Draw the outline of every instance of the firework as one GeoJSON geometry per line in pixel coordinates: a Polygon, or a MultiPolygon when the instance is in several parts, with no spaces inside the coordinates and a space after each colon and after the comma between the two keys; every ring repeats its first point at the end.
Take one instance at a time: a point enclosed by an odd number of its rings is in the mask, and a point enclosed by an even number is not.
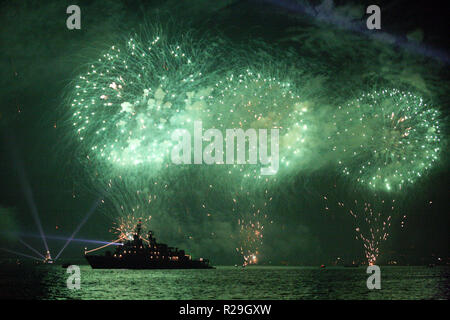
{"type": "Polygon", "coordinates": [[[150,224],[151,216],[147,217],[141,217],[137,218],[137,217],[133,215],[129,215],[126,217],[119,217],[117,222],[114,223],[111,231],[114,233],[116,237],[122,241],[129,240],[133,240],[133,236],[136,232],[136,226],[140,223],[143,231],[142,234],[146,234],[150,229],[150,224]]]}
{"type": "Polygon", "coordinates": [[[412,184],[434,165],[438,158],[440,151],[441,134],[438,111],[424,103],[422,98],[411,93],[394,89],[377,91],[363,95],[343,106],[339,106],[337,111],[333,116],[333,122],[336,130],[334,135],[327,138],[333,142],[333,150],[342,174],[374,190],[399,191],[406,185],[412,184]]]}
{"type": "MultiPolygon", "coordinates": [[[[400,206],[397,200],[391,196],[386,192],[378,192],[361,194],[357,192],[347,192],[347,198],[353,197],[353,200],[340,201],[332,200],[334,196],[323,196],[327,204],[325,210],[331,210],[342,211],[352,217],[356,240],[362,241],[365,254],[368,264],[374,265],[380,255],[380,248],[383,242],[389,238],[389,231],[396,216],[400,216],[400,206]]],[[[406,215],[402,215],[401,222],[401,227],[403,227],[406,215]]]]}
{"type": "Polygon", "coordinates": [[[238,223],[240,235],[239,236],[241,240],[241,246],[235,249],[242,255],[244,261],[243,262],[243,266],[250,264],[257,264],[258,260],[259,251],[262,245],[263,237],[263,232],[264,226],[258,221],[253,222],[249,221],[247,222],[239,219],[238,223]]]}
{"type": "MultiPolygon", "coordinates": [[[[202,104],[203,109],[196,110],[206,126],[222,130],[231,129],[256,129],[279,129],[280,143],[280,167],[288,167],[301,157],[303,145],[307,139],[308,127],[310,120],[308,116],[308,105],[300,95],[296,86],[287,80],[278,78],[272,75],[274,72],[267,71],[263,72],[256,72],[248,69],[243,72],[228,73],[211,88],[206,100],[206,106],[202,104]]],[[[230,171],[239,172],[243,177],[263,180],[265,176],[261,176],[260,164],[254,165],[233,165],[230,171]]],[[[269,140],[267,144],[269,148],[271,144],[269,140]]],[[[249,155],[245,154],[248,162],[249,155]]],[[[267,150],[269,155],[271,150],[267,150]]]]}
{"type": "Polygon", "coordinates": [[[262,195],[258,193],[248,191],[249,188],[245,189],[241,187],[239,192],[236,192],[233,197],[233,213],[237,218],[239,246],[235,250],[240,253],[243,259],[243,265],[254,264],[258,263],[258,257],[263,244],[263,240],[264,226],[268,223],[272,223],[272,221],[269,222],[269,205],[272,199],[267,189],[262,195]]]}
{"type": "MultiPolygon", "coordinates": [[[[215,128],[223,131],[227,129],[240,129],[244,130],[253,129],[278,129],[280,137],[280,170],[283,171],[290,166],[298,165],[302,155],[302,144],[307,140],[308,126],[311,119],[308,106],[301,97],[297,88],[284,77],[277,77],[269,69],[262,72],[256,72],[249,69],[245,69],[235,72],[228,72],[208,90],[208,94],[203,104],[197,104],[197,109],[189,111],[202,119],[204,127],[215,128]]],[[[264,165],[259,162],[255,164],[249,164],[249,154],[245,154],[247,164],[235,164],[214,169],[214,174],[220,177],[221,184],[225,183],[232,192],[233,216],[237,222],[237,232],[234,236],[239,241],[236,251],[240,253],[244,261],[244,265],[257,263],[263,241],[264,225],[268,223],[270,214],[268,205],[272,199],[270,188],[278,181],[279,172],[272,176],[261,176],[261,169],[264,165]]],[[[216,212],[228,212],[225,208],[216,212]]],[[[270,138],[267,144],[270,149],[271,144],[270,138]]]]}
{"type": "Polygon", "coordinates": [[[72,125],[77,138],[81,143],[84,152],[91,159],[111,164],[116,168],[126,169],[143,164],[149,164],[158,168],[165,160],[172,145],[171,132],[175,129],[184,127],[192,121],[186,109],[200,103],[203,98],[202,84],[205,78],[202,73],[202,67],[206,65],[203,58],[190,44],[188,49],[171,42],[163,35],[155,35],[153,39],[147,41],[135,36],[128,39],[124,45],[114,45],[97,60],[91,63],[86,73],[78,77],[74,82],[70,101],[72,125]]]}

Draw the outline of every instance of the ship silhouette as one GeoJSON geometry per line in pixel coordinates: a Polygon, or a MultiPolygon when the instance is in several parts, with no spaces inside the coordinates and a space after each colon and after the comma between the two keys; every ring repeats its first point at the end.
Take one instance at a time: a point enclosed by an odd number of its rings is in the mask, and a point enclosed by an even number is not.
{"type": "Polygon", "coordinates": [[[91,255],[85,252],[85,257],[93,269],[209,269],[214,268],[209,265],[209,260],[201,258],[194,260],[191,256],[186,254],[184,250],[178,250],[178,248],[169,247],[165,244],[161,243],[157,243],[152,231],[147,232],[147,239],[141,237],[141,221],[139,221],[134,232],[132,240],[125,240],[122,244],[117,245],[114,253],[108,251],[103,255],[91,255]]]}

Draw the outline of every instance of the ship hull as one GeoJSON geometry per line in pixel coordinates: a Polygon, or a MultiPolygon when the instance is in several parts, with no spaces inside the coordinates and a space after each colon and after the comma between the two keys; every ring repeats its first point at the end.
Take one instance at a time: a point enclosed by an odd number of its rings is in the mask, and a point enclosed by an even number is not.
{"type": "Polygon", "coordinates": [[[90,265],[94,269],[211,269],[214,268],[201,261],[189,260],[182,261],[160,260],[152,260],[134,256],[119,258],[111,256],[84,255],[90,265]]]}

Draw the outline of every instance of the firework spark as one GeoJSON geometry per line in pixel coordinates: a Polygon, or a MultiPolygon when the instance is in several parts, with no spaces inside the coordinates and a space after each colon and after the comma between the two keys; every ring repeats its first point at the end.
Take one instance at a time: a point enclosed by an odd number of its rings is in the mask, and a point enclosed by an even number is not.
{"type": "Polygon", "coordinates": [[[349,177],[353,180],[368,186],[371,190],[400,191],[405,185],[411,185],[433,166],[438,159],[440,148],[441,134],[438,111],[424,103],[422,98],[411,93],[394,89],[377,91],[363,95],[344,106],[340,106],[333,116],[333,123],[336,129],[335,134],[327,138],[334,143],[332,149],[336,156],[342,174],[349,177]]]}
{"type": "Polygon", "coordinates": [[[80,141],[84,151],[90,159],[95,159],[112,164],[117,168],[128,168],[145,164],[151,164],[158,168],[165,160],[172,145],[171,132],[176,129],[185,127],[192,119],[186,110],[188,106],[194,105],[202,100],[201,84],[205,78],[202,73],[202,68],[205,64],[201,56],[196,56],[191,46],[187,54],[179,44],[172,44],[162,35],[147,41],[136,36],[130,37],[124,46],[114,45],[96,61],[91,63],[86,73],[78,77],[74,83],[70,96],[71,116],[72,125],[78,141],[80,141]],[[195,55],[196,60],[188,54],[195,55]],[[202,61],[197,63],[198,58],[202,61]]]}
{"type": "Polygon", "coordinates": [[[123,241],[129,240],[133,240],[133,237],[136,231],[136,226],[140,223],[144,234],[149,231],[151,216],[144,218],[138,218],[134,216],[130,215],[126,217],[120,217],[117,222],[113,226],[111,231],[115,234],[117,238],[123,241]]]}
{"type": "MultiPolygon", "coordinates": [[[[333,210],[345,212],[353,218],[354,228],[356,235],[356,239],[362,241],[365,254],[368,264],[374,265],[380,255],[380,245],[389,238],[389,233],[394,217],[400,213],[399,205],[397,200],[391,197],[385,192],[365,194],[363,195],[353,192],[353,201],[332,201],[329,196],[323,196],[327,204],[325,210],[333,210]]],[[[403,222],[407,215],[403,215],[401,226],[403,222]]]]}

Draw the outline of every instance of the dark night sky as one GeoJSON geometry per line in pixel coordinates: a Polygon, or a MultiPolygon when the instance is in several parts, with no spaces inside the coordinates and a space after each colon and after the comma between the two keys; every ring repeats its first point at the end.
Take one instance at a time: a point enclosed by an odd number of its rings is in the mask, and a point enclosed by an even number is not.
{"type": "MultiPolygon", "coordinates": [[[[0,232],[15,230],[25,233],[38,233],[23,191],[18,172],[23,169],[30,186],[45,232],[50,235],[69,236],[98,197],[92,190],[80,187],[79,179],[83,174],[74,153],[67,147],[69,136],[61,120],[64,114],[61,110],[64,89],[78,72],[82,63],[96,56],[91,54],[109,45],[111,35],[128,32],[144,21],[149,22],[155,15],[188,22],[191,27],[198,32],[218,30],[232,41],[245,43],[246,39],[260,38],[276,46],[293,45],[274,41],[283,36],[288,28],[304,23],[302,13],[281,8],[286,1],[227,1],[227,5],[209,4],[205,1],[174,1],[55,1],[43,4],[39,1],[0,1],[0,65],[1,85],[0,126],[2,138],[0,142],[0,210],[0,232]],[[82,8],[82,31],[68,31],[65,27],[67,5],[76,3],[82,8]]],[[[322,196],[329,193],[336,179],[328,168],[306,175],[293,176],[289,183],[277,189],[273,202],[277,215],[276,226],[268,227],[264,242],[266,259],[277,263],[283,260],[306,264],[328,263],[340,255],[361,255],[360,242],[355,242],[350,218],[341,213],[324,214],[322,196]]],[[[448,193],[449,187],[448,152],[445,146],[440,165],[435,169],[402,199],[403,211],[407,214],[406,227],[401,229],[399,221],[395,221],[384,252],[396,257],[401,253],[407,256],[405,262],[419,263],[421,258],[429,259],[431,255],[448,256],[449,248],[448,228],[449,222],[448,193]]],[[[449,53],[444,41],[447,37],[448,22],[445,10],[438,3],[401,1],[377,1],[383,12],[383,26],[385,30],[404,38],[407,33],[419,29],[423,30],[423,43],[449,53]]],[[[111,220],[104,215],[95,213],[76,237],[108,240],[111,220]]],[[[430,59],[429,63],[437,65],[433,80],[439,89],[434,93],[445,116],[448,111],[448,100],[449,79],[448,66],[430,59]]],[[[236,263],[234,248],[230,248],[230,254],[206,248],[202,251],[211,254],[211,260],[221,264],[236,263]]],[[[14,248],[24,253],[26,249],[13,238],[5,235],[0,238],[0,247],[14,248]]],[[[80,256],[82,245],[72,243],[63,256],[68,258],[80,256]]],[[[371,2],[335,1],[337,7],[354,7],[371,2]]],[[[318,48],[315,65],[322,60],[324,69],[329,69],[327,58],[318,48]]],[[[64,242],[49,240],[49,246],[57,252],[64,242]]],[[[39,239],[27,238],[30,244],[38,248],[43,247],[39,239]]],[[[180,190],[177,199],[187,199],[191,195],[180,190]]],[[[192,249],[182,244],[188,252],[192,249]]]]}

